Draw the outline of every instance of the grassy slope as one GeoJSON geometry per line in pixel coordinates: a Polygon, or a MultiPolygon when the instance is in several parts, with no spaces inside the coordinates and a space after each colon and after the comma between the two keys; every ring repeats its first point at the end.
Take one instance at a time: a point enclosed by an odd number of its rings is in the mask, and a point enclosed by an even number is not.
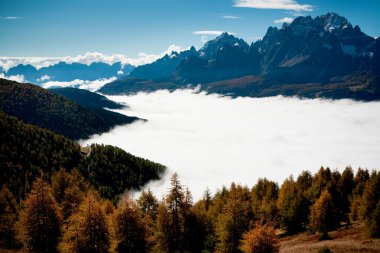
{"type": "Polygon", "coordinates": [[[369,239],[366,235],[365,227],[363,223],[355,222],[349,228],[342,227],[336,231],[328,232],[332,240],[320,241],[318,239],[318,235],[311,235],[304,233],[292,236],[288,236],[280,239],[280,253],[292,253],[315,252],[326,246],[334,253],[366,252],[370,253],[380,252],[380,239],[369,239]]]}

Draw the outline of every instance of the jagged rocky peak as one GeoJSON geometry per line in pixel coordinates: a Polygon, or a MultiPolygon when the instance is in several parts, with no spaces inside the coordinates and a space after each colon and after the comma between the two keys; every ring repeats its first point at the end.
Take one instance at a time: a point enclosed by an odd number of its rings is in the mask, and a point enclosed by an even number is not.
{"type": "Polygon", "coordinates": [[[332,12],[316,17],[315,20],[316,22],[322,24],[324,31],[328,32],[332,32],[336,30],[339,30],[348,28],[352,28],[352,26],[348,20],[344,17],[332,12]]]}
{"type": "Polygon", "coordinates": [[[207,42],[200,51],[200,56],[202,57],[209,58],[214,56],[218,51],[222,51],[228,47],[231,48],[238,48],[245,51],[249,49],[249,45],[242,39],[240,39],[226,32],[225,32],[220,35],[214,39],[207,42]]]}

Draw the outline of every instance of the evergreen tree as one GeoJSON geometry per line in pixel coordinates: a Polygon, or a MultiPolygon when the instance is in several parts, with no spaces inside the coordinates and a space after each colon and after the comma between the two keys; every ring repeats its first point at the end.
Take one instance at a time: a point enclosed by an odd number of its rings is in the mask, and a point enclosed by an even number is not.
{"type": "Polygon", "coordinates": [[[74,212],[75,212],[84,198],[87,191],[88,187],[84,179],[76,169],[72,170],[69,174],[65,169],[61,168],[61,169],[53,174],[51,178],[52,190],[53,195],[60,206],[62,210],[65,220],[74,212]]]}
{"type": "Polygon", "coordinates": [[[277,203],[278,193],[279,189],[277,184],[264,178],[265,179],[259,179],[256,185],[252,189],[252,194],[251,192],[252,200],[252,206],[254,215],[257,220],[269,221],[273,221],[277,216],[277,203]]]}
{"type": "Polygon", "coordinates": [[[79,207],[79,209],[68,220],[68,227],[64,234],[62,243],[60,246],[62,252],[91,253],[103,253],[108,252],[109,246],[110,246],[108,226],[106,217],[99,202],[99,198],[95,192],[89,190],[89,192],[79,207]]]}
{"type": "Polygon", "coordinates": [[[32,189],[23,204],[24,207],[20,214],[20,219],[18,224],[19,234],[19,238],[24,244],[25,248],[33,252],[56,252],[61,231],[60,226],[62,218],[60,211],[51,193],[50,187],[39,177],[32,185],[32,189]]]}
{"type": "Polygon", "coordinates": [[[217,252],[225,253],[229,253],[240,252],[239,249],[240,240],[243,233],[248,230],[250,222],[253,219],[252,212],[248,190],[243,188],[232,183],[230,195],[223,209],[223,212],[218,216],[216,226],[217,244],[216,246],[217,252]]]}
{"type": "Polygon", "coordinates": [[[311,206],[309,227],[312,232],[318,232],[322,233],[322,238],[326,238],[329,231],[335,228],[339,225],[339,221],[334,212],[333,200],[331,194],[326,190],[322,192],[322,193],[316,202],[311,206]]]}
{"type": "Polygon", "coordinates": [[[124,195],[119,203],[117,208],[113,216],[112,221],[112,225],[113,237],[115,241],[115,248],[116,252],[122,252],[139,253],[146,252],[147,248],[146,231],[145,225],[143,221],[143,217],[138,206],[135,202],[124,195]]]}
{"type": "Polygon", "coordinates": [[[150,189],[146,191],[143,191],[137,202],[141,210],[144,215],[148,215],[153,219],[151,220],[155,220],[157,214],[158,202],[152,191],[150,189]]]}
{"type": "Polygon", "coordinates": [[[308,218],[308,209],[309,207],[307,202],[303,195],[302,191],[292,177],[288,178],[290,179],[286,179],[281,187],[277,204],[279,212],[280,223],[282,227],[286,229],[287,233],[292,234],[296,233],[303,230],[306,226],[308,218]]]}

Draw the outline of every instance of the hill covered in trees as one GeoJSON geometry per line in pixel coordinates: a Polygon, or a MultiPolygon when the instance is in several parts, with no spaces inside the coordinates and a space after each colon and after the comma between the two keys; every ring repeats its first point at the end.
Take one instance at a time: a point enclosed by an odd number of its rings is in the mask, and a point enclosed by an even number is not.
{"type": "Polygon", "coordinates": [[[33,125],[26,124],[14,117],[10,117],[0,110],[0,187],[6,185],[18,199],[23,197],[30,191],[32,183],[37,176],[42,176],[49,181],[53,173],[63,168],[69,172],[76,168],[81,175],[85,177],[88,182],[100,192],[101,196],[115,200],[127,189],[138,189],[150,180],[159,179],[161,175],[165,170],[165,166],[132,155],[116,147],[110,146],[92,145],[90,154],[86,156],[81,155],[80,150],[80,146],[76,143],[65,137],[33,125]]]}
{"type": "MultiPolygon", "coordinates": [[[[14,224],[14,226],[0,226],[0,235],[9,235],[0,242],[3,248],[23,248],[41,252],[209,252],[240,253],[265,252],[277,252],[297,246],[288,246],[284,238],[279,244],[279,236],[284,237],[302,234],[300,238],[307,238],[314,248],[321,248],[315,243],[328,239],[330,245],[337,249],[347,250],[347,245],[342,245],[340,236],[351,232],[351,222],[354,222],[354,230],[362,226],[368,237],[380,238],[380,172],[358,169],[355,173],[349,166],[342,173],[322,167],[315,175],[305,170],[295,179],[291,176],[280,185],[267,179],[260,179],[251,188],[233,183],[228,187],[223,186],[213,195],[207,189],[202,199],[194,203],[190,190],[181,184],[176,173],[171,177],[171,185],[163,199],[158,200],[151,191],[144,191],[136,201],[124,194],[116,206],[108,200],[102,199],[97,191],[93,189],[86,179],[77,174],[76,169],[71,172],[61,169],[52,175],[50,182],[37,177],[30,192],[19,207],[11,191],[3,187],[0,194],[0,212],[2,224],[14,224]],[[309,236],[305,236],[304,232],[308,232],[309,236]],[[330,232],[335,230],[344,232],[330,232]]],[[[372,239],[359,246],[361,252],[375,252],[380,249],[380,239],[372,239]]],[[[302,240],[302,247],[307,249],[307,243],[302,240]]],[[[324,248],[322,252],[330,252],[328,248],[324,248]]],[[[296,240],[291,236],[289,241],[296,240]]]]}
{"type": "Polygon", "coordinates": [[[93,134],[105,132],[117,125],[126,124],[131,123],[138,119],[135,117],[131,117],[109,111],[99,108],[85,108],[71,101],[64,97],[32,84],[22,84],[4,79],[0,79],[0,109],[10,115],[15,116],[27,123],[33,124],[48,129],[72,139],[83,139],[88,137],[93,134]]]}
{"type": "Polygon", "coordinates": [[[53,88],[49,90],[56,94],[63,96],[72,101],[83,107],[92,108],[103,109],[101,108],[117,109],[121,109],[125,106],[123,105],[115,102],[108,99],[104,96],[96,93],[81,89],[73,88],[53,88]]]}

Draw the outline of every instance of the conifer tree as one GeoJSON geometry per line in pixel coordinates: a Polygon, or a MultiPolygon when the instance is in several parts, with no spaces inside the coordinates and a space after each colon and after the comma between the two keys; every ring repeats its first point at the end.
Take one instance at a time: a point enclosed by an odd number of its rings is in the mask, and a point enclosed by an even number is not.
{"type": "Polygon", "coordinates": [[[32,189],[23,204],[24,207],[20,214],[20,219],[18,224],[19,234],[19,239],[23,242],[26,249],[35,252],[56,252],[59,239],[61,232],[60,228],[62,217],[61,213],[51,193],[50,187],[39,177],[32,185],[32,189]]]}
{"type": "Polygon", "coordinates": [[[282,227],[286,229],[287,233],[292,234],[296,233],[303,230],[306,226],[308,217],[308,204],[306,200],[303,195],[302,191],[299,187],[297,183],[296,184],[291,176],[289,179],[286,179],[280,189],[279,196],[277,203],[279,214],[280,223],[282,227]]]}
{"type": "Polygon", "coordinates": [[[253,218],[252,213],[248,191],[248,189],[232,184],[231,187],[231,191],[226,203],[223,209],[223,212],[218,216],[216,226],[217,243],[216,248],[218,252],[225,253],[232,253],[239,252],[239,246],[241,237],[243,233],[248,230],[250,222],[253,218]]]}
{"type": "Polygon", "coordinates": [[[112,218],[112,225],[113,237],[115,241],[115,248],[116,252],[120,252],[141,253],[146,251],[147,249],[146,230],[142,215],[138,206],[135,202],[124,195],[120,201],[116,210],[112,218]]]}
{"type": "Polygon", "coordinates": [[[99,202],[99,196],[94,191],[90,190],[78,209],[68,220],[68,227],[64,234],[62,244],[61,242],[60,248],[62,252],[90,253],[104,253],[108,251],[110,245],[109,238],[109,233],[107,220],[100,203],[99,202]]]}
{"type": "Polygon", "coordinates": [[[339,222],[334,211],[334,209],[332,197],[328,190],[324,190],[316,202],[311,206],[309,224],[310,230],[313,232],[318,232],[322,233],[321,239],[325,239],[327,236],[327,232],[337,227],[339,222]]]}

